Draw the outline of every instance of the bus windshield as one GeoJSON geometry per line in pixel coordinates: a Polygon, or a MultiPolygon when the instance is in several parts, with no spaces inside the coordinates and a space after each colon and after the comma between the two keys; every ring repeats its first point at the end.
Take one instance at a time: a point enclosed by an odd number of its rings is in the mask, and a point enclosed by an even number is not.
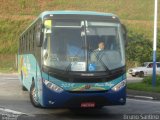
{"type": "Polygon", "coordinates": [[[67,71],[86,71],[90,72],[103,71],[113,70],[121,67],[125,65],[123,38],[121,31],[120,23],[111,23],[102,21],[82,20],[74,20],[76,21],[70,20],[53,20],[52,29],[51,27],[51,32],[47,33],[46,32],[43,50],[44,65],[48,66],[55,69],[67,71]]]}

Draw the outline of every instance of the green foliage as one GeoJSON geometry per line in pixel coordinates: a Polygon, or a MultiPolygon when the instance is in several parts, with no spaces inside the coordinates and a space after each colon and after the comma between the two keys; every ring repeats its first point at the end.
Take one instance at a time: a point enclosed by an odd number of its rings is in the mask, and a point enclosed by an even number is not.
{"type": "Polygon", "coordinates": [[[26,8],[26,0],[19,0],[19,3],[22,9],[26,8]]]}
{"type": "Polygon", "coordinates": [[[158,29],[158,34],[157,39],[158,37],[157,42],[157,61],[160,62],[160,36],[159,32],[160,34],[160,29],[158,29]]]}
{"type": "Polygon", "coordinates": [[[141,63],[148,61],[151,61],[152,59],[152,42],[149,40],[148,39],[144,34],[140,34],[135,31],[133,32],[134,31],[129,31],[128,36],[128,45],[126,49],[126,55],[127,53],[126,58],[130,61],[139,61],[137,62],[141,63]]]}
{"type": "Polygon", "coordinates": [[[143,83],[130,83],[126,85],[128,86],[127,87],[128,89],[137,90],[151,92],[155,92],[160,93],[160,86],[155,86],[157,87],[153,88],[152,85],[150,85],[143,83]]]}
{"type": "MultiPolygon", "coordinates": [[[[152,76],[147,76],[149,77],[145,77],[143,81],[143,83],[147,84],[148,85],[152,85],[152,76]]],[[[160,76],[156,76],[156,85],[159,86],[160,86],[160,76]]]]}
{"type": "Polygon", "coordinates": [[[149,77],[145,77],[143,81],[144,82],[138,83],[129,83],[127,84],[127,88],[130,89],[144,91],[152,92],[156,92],[160,93],[160,76],[157,76],[156,82],[156,86],[154,89],[152,86],[152,78],[150,75],[149,77]]]}
{"type": "Polygon", "coordinates": [[[10,0],[6,1],[2,0],[0,2],[1,7],[0,10],[0,14],[4,14],[5,15],[6,13],[10,15],[15,15],[15,14],[19,15],[23,14],[24,15],[37,15],[41,12],[47,10],[89,10],[93,11],[110,12],[117,14],[121,19],[136,20],[153,20],[154,5],[154,1],[152,0],[10,0]]]}
{"type": "Polygon", "coordinates": [[[27,25],[28,21],[29,22],[28,20],[23,20],[22,18],[22,20],[17,17],[18,18],[14,20],[14,19],[12,20],[8,19],[4,19],[0,20],[0,36],[1,34],[0,41],[0,54],[12,54],[10,53],[14,54],[17,53],[18,45],[19,36],[24,29],[27,25]]]}
{"type": "MultiPolygon", "coordinates": [[[[138,32],[136,31],[129,30],[128,35],[128,46],[126,48],[126,58],[128,62],[128,64],[132,64],[134,63],[138,65],[144,63],[144,62],[153,61],[153,57],[152,59],[153,53],[153,37],[152,39],[147,36],[147,34],[138,32]]],[[[158,34],[157,47],[157,61],[160,61],[160,34],[158,34]]],[[[130,66],[134,67],[132,65],[128,65],[126,66],[130,66]]]]}

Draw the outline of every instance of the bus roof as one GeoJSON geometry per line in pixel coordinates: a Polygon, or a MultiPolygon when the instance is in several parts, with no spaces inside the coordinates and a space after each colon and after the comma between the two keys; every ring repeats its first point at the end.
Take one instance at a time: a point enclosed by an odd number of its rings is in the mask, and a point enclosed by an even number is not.
{"type": "Polygon", "coordinates": [[[105,16],[109,16],[113,17],[111,16],[117,17],[115,14],[109,13],[98,12],[88,11],[45,11],[41,13],[40,16],[40,17],[44,17],[44,16],[49,14],[58,15],[62,15],[60,14],[65,15],[65,14],[68,15],[75,15],[73,14],[80,15],[92,15],[105,16]]]}
{"type": "Polygon", "coordinates": [[[42,19],[43,21],[43,18],[47,15],[89,15],[93,16],[91,15],[95,16],[99,16],[110,17],[114,17],[118,18],[115,14],[109,13],[100,12],[88,11],[80,11],[66,10],[67,11],[64,10],[62,11],[45,11],[40,14],[37,18],[37,19],[34,20],[27,28],[27,29],[24,29],[26,30],[19,36],[22,36],[23,33],[26,33],[24,32],[33,25],[38,19],[42,19]]]}

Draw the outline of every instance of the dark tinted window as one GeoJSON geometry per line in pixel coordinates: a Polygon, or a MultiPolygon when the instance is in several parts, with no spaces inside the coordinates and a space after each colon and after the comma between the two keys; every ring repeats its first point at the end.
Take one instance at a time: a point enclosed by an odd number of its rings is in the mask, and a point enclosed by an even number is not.
{"type": "Polygon", "coordinates": [[[157,63],[157,67],[160,67],[160,63],[157,63]]]}
{"type": "Polygon", "coordinates": [[[148,68],[152,68],[153,67],[153,63],[150,63],[148,66],[148,68]]]}

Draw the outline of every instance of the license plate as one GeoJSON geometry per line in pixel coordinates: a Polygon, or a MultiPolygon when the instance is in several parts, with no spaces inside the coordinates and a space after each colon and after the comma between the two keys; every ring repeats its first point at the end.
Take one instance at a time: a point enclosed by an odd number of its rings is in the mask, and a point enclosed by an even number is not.
{"type": "Polygon", "coordinates": [[[81,102],[81,107],[84,108],[94,108],[95,106],[95,102],[83,102],[82,104],[81,102]]]}

